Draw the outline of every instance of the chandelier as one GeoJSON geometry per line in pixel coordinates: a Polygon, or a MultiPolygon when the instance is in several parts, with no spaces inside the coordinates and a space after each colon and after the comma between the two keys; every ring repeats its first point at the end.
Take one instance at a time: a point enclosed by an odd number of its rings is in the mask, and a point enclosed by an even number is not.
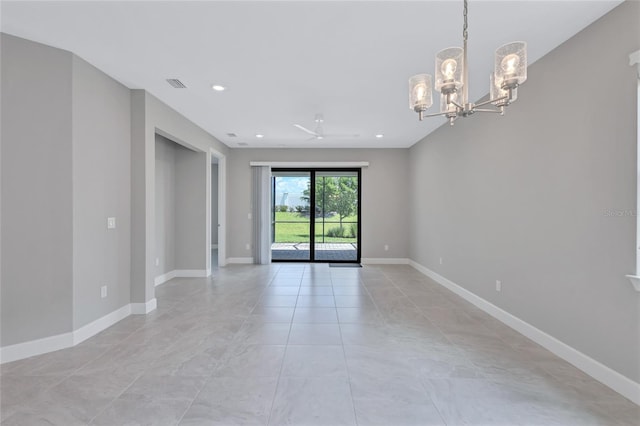
{"type": "Polygon", "coordinates": [[[459,116],[466,117],[478,112],[487,112],[504,114],[505,108],[517,99],[517,87],[526,81],[527,75],[526,42],[514,42],[506,44],[498,48],[495,53],[495,70],[490,76],[490,99],[476,104],[469,102],[469,87],[467,51],[468,30],[467,15],[468,9],[467,0],[464,0],[463,48],[455,47],[447,48],[437,53],[435,67],[435,89],[441,93],[440,113],[423,114],[433,104],[432,93],[432,76],[428,74],[419,74],[409,78],[410,102],[410,108],[418,113],[420,122],[425,117],[443,116],[447,117],[451,125],[459,116]],[[484,106],[492,106],[496,108],[479,108],[484,106]]]}

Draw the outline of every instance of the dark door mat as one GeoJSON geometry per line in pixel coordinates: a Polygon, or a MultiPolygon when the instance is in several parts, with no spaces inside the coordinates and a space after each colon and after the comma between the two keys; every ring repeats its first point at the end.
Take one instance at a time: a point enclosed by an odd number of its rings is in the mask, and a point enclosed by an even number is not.
{"type": "Polygon", "coordinates": [[[329,263],[329,267],[344,267],[361,268],[362,266],[361,264],[357,263],[329,263]]]}

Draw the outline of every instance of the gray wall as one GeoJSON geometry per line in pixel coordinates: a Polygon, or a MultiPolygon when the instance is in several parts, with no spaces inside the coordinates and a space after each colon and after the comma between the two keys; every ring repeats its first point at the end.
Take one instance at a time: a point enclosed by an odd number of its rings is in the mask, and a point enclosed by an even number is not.
{"type": "Polygon", "coordinates": [[[218,185],[219,181],[218,176],[219,168],[217,164],[212,164],[211,169],[211,244],[214,245],[218,244],[218,226],[217,228],[218,220],[218,185]]]}
{"type": "Polygon", "coordinates": [[[72,218],[72,57],[70,53],[3,34],[1,36],[2,94],[1,127],[2,153],[1,164],[2,231],[1,289],[2,295],[1,318],[1,344],[4,346],[72,331],[72,278],[72,218]]]}
{"type": "Polygon", "coordinates": [[[240,257],[251,257],[251,253],[244,245],[251,242],[252,223],[247,216],[251,209],[251,182],[250,161],[289,161],[293,162],[318,161],[367,161],[371,164],[362,170],[362,258],[407,258],[409,253],[408,207],[409,201],[407,188],[409,158],[407,149],[233,149],[228,166],[228,226],[230,238],[227,256],[231,258],[240,257]],[[384,251],[384,244],[389,245],[389,251],[384,251]]]}
{"type": "Polygon", "coordinates": [[[156,276],[167,273],[176,269],[175,262],[175,230],[176,226],[175,177],[175,161],[178,145],[160,135],[156,135],[156,143],[155,152],[156,158],[155,169],[156,183],[155,212],[156,216],[155,229],[156,254],[159,264],[156,268],[156,276]]]}
{"type": "Polygon", "coordinates": [[[3,34],[2,39],[2,205],[2,346],[18,343],[72,331],[129,303],[130,271],[130,178],[129,174],[130,138],[130,91],[84,61],[67,52],[3,34]],[[108,231],[105,222],[109,216],[116,217],[117,229],[108,231]],[[102,300],[99,289],[105,284],[109,295],[102,300]]]}
{"type": "Polygon", "coordinates": [[[155,217],[155,200],[152,195],[155,188],[155,133],[152,129],[148,129],[147,110],[147,93],[143,90],[131,90],[131,223],[132,227],[131,242],[131,277],[130,298],[133,303],[143,303],[154,298],[154,279],[156,275],[155,260],[155,221],[146,219],[155,217]]]}
{"type": "Polygon", "coordinates": [[[130,274],[131,266],[130,245],[131,235],[130,210],[130,91],[126,88],[80,58],[73,56],[73,205],[73,280],[74,330],[130,303],[130,274]],[[116,229],[108,230],[106,225],[107,217],[116,217],[116,229]],[[107,286],[108,293],[106,298],[101,298],[100,291],[101,286],[107,286]]]}
{"type": "Polygon", "coordinates": [[[635,217],[610,217],[608,210],[636,208],[637,78],[635,67],[628,66],[628,54],[639,49],[640,2],[626,2],[528,68],[530,78],[520,90],[520,99],[509,108],[505,117],[479,115],[457,121],[454,127],[444,126],[410,149],[411,258],[445,277],[635,381],[640,381],[639,320],[638,296],[624,276],[635,271],[635,217]],[[495,280],[502,280],[502,292],[495,292],[495,280]]]}
{"type": "Polygon", "coordinates": [[[176,225],[176,270],[206,270],[206,260],[210,258],[210,244],[207,248],[206,215],[208,199],[207,194],[207,178],[206,171],[208,163],[205,153],[191,151],[183,148],[176,151],[176,225]]]}

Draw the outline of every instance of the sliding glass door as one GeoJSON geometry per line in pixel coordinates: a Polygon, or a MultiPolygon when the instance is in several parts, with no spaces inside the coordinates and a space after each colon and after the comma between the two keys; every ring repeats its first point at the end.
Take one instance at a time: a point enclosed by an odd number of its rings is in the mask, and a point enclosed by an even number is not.
{"type": "Polygon", "coordinates": [[[360,262],[360,169],[354,169],[295,169],[272,169],[272,257],[273,261],[340,262],[360,262]]]}

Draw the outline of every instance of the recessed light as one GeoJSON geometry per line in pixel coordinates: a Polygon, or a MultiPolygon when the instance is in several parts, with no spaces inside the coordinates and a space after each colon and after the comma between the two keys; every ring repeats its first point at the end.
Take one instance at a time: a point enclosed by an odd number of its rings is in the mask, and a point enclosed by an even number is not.
{"type": "Polygon", "coordinates": [[[262,134],[256,134],[256,136],[255,134],[256,138],[262,138],[265,136],[262,134]]]}
{"type": "Polygon", "coordinates": [[[382,134],[376,134],[375,137],[378,138],[382,138],[385,136],[382,134]]]}
{"type": "Polygon", "coordinates": [[[212,90],[217,91],[224,91],[225,89],[225,87],[220,85],[212,85],[212,90]]]}

